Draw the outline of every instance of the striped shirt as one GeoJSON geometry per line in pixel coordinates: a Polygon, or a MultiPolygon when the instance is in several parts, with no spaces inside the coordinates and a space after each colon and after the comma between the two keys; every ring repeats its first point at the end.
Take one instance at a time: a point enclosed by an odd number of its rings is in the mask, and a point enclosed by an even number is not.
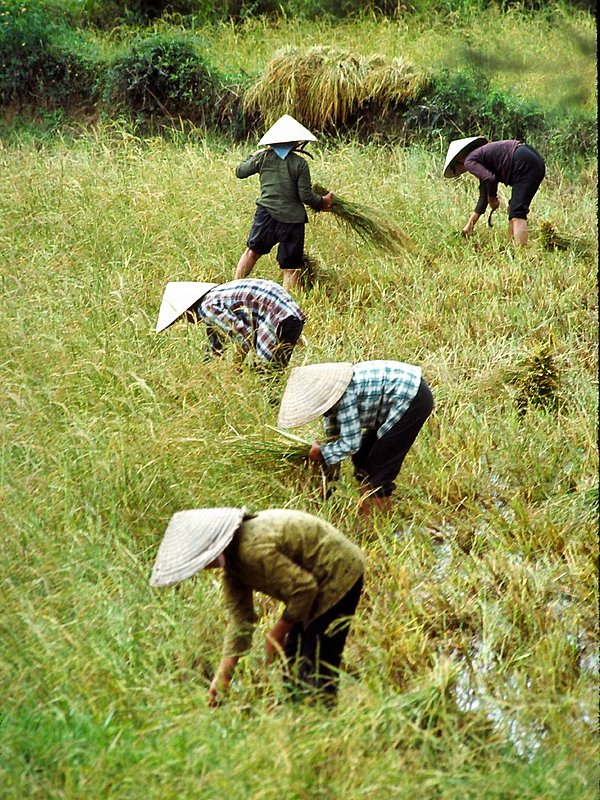
{"type": "Polygon", "coordinates": [[[195,306],[195,313],[209,326],[225,332],[237,341],[245,354],[254,348],[257,356],[262,361],[270,362],[279,343],[278,327],[287,317],[295,317],[303,321],[307,317],[285,289],[274,281],[245,278],[231,281],[217,286],[207,292],[195,306]]]}
{"type": "Polygon", "coordinates": [[[320,447],[325,463],[331,466],[359,450],[363,430],[376,430],[378,439],[389,431],[405,412],[418,391],[421,380],[421,368],[403,362],[376,360],[363,362],[354,365],[353,376],[346,390],[340,399],[324,416],[325,430],[328,437],[336,440],[320,447]]]}

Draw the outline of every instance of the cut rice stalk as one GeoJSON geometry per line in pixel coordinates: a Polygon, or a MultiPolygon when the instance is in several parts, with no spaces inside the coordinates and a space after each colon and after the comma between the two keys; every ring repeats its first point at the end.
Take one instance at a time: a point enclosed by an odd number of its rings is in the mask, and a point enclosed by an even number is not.
{"type": "MultiPolygon", "coordinates": [[[[396,226],[390,224],[380,219],[374,210],[366,206],[357,204],[346,200],[334,194],[330,211],[339,223],[353,231],[366,243],[382,250],[393,252],[401,248],[415,249],[414,242],[396,226]]],[[[318,194],[324,195],[328,191],[321,185],[315,182],[312,189],[318,194]]]]}

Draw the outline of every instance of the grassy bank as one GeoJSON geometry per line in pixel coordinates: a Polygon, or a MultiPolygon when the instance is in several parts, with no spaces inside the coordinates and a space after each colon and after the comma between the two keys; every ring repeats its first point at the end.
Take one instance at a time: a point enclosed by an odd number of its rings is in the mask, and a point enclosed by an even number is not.
{"type": "Polygon", "coordinates": [[[5,0],[0,15],[0,103],[5,115],[23,113],[55,129],[86,126],[127,116],[137,133],[200,127],[238,141],[251,137],[284,112],[293,114],[318,131],[350,139],[398,143],[428,143],[477,132],[490,138],[516,137],[534,144],[546,154],[573,161],[597,151],[595,50],[595,21],[589,13],[551,2],[536,14],[514,5],[505,11],[494,5],[484,10],[468,3],[459,15],[446,7],[388,18],[365,12],[360,18],[309,21],[283,12],[278,19],[249,16],[242,22],[200,24],[198,17],[172,14],[147,26],[126,24],[117,16],[111,29],[94,29],[83,10],[63,17],[46,4],[34,0],[26,6],[5,0]]]}
{"type": "MultiPolygon", "coordinates": [[[[292,364],[338,359],[396,358],[421,364],[438,406],[400,474],[396,517],[361,535],[356,526],[357,493],[347,464],[334,496],[322,503],[316,482],[291,467],[246,462],[235,448],[236,438],[274,422],[281,385],[266,382],[228,354],[220,364],[201,364],[204,332],[180,324],[157,336],[153,330],[164,283],[173,279],[228,280],[244,243],[257,191],[254,181],[236,182],[232,170],[247,151],[200,137],[169,143],[157,138],[143,141],[114,125],[75,138],[15,139],[0,151],[0,254],[2,269],[2,490],[4,569],[0,582],[1,656],[0,782],[2,798],[174,797],[330,800],[334,798],[593,798],[596,791],[596,439],[597,362],[595,164],[568,176],[555,161],[532,207],[530,249],[517,255],[504,247],[501,212],[491,230],[481,222],[470,242],[456,237],[476,198],[474,181],[446,182],[439,176],[445,148],[313,147],[312,178],[350,198],[381,208],[415,240],[417,251],[390,258],[366,251],[324,216],[310,220],[307,248],[322,263],[322,281],[298,299],[310,318],[292,364]],[[364,547],[368,561],[366,592],[349,644],[338,712],[272,706],[279,695],[278,674],[261,666],[260,638],[278,611],[263,601],[254,650],[239,673],[229,702],[214,713],[206,708],[207,681],[218,658],[224,621],[219,584],[206,574],[164,592],[148,587],[149,570],[170,513],[190,506],[239,505],[296,507],[323,515],[364,547]],[[552,408],[533,405],[519,414],[518,380],[542,348],[559,376],[552,408]],[[544,220],[570,240],[566,250],[547,251],[539,234],[544,220]]],[[[280,278],[271,257],[260,261],[257,276],[280,278]]]]}

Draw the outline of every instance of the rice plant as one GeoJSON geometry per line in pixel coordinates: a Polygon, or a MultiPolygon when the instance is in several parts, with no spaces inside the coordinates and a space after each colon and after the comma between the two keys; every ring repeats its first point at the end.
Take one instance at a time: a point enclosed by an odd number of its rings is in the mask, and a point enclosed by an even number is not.
{"type": "MultiPolygon", "coordinates": [[[[557,232],[590,243],[585,259],[576,247],[548,250],[534,235],[523,253],[506,247],[501,221],[451,242],[472,205],[472,187],[441,178],[444,144],[382,148],[371,142],[325,140],[314,162],[333,186],[380,187],[387,215],[400,219],[418,248],[393,259],[353,235],[333,235],[325,214],[307,233],[327,277],[297,297],[308,318],[290,365],[390,357],[421,365],[437,407],[407,457],[397,481],[395,513],[361,530],[356,513],[359,495],[350,462],[344,460],[334,493],[324,499],[322,476],[303,466],[313,424],[298,430],[299,443],[265,427],[275,424],[285,376],[265,377],[227,351],[219,361],[203,363],[204,334],[193,325],[175,325],[166,337],[153,332],[166,280],[230,280],[247,232],[239,207],[254,204],[256,187],[237,184],[232,172],[248,149],[197,130],[188,136],[143,138],[122,121],[57,133],[3,119],[0,153],[0,301],[4,354],[0,367],[1,486],[4,566],[0,587],[0,787],[3,800],[105,798],[132,800],[189,798],[396,800],[481,800],[595,799],[597,792],[597,645],[598,377],[596,161],[566,168],[563,158],[551,158],[531,213],[532,230],[549,218],[557,232]],[[329,521],[361,547],[367,562],[365,586],[345,652],[337,711],[282,704],[280,670],[264,665],[263,638],[283,609],[257,594],[255,639],[222,709],[207,709],[207,684],[219,659],[227,616],[219,577],[210,571],[161,592],[147,583],[156,551],[172,512],[215,505],[305,509],[329,521]],[[519,413],[510,372],[521,374],[527,413],[519,413]],[[273,442],[273,451],[262,458],[259,442],[273,442]],[[297,447],[303,459],[281,457],[297,447]]],[[[351,51],[415,55],[425,67],[468,29],[474,41],[502,27],[532,62],[539,49],[555,48],[562,64],[570,65],[573,49],[560,49],[565,8],[541,17],[489,8],[474,27],[445,16],[416,29],[369,18],[316,28],[257,20],[205,33],[221,63],[257,72],[283,37],[301,46],[326,40],[351,51]]],[[[263,257],[255,269],[261,277],[282,278],[274,257],[263,257]]],[[[543,80],[531,72],[514,77],[521,88],[543,80]]]]}
{"type": "MultiPolygon", "coordinates": [[[[401,248],[415,249],[414,242],[396,226],[384,220],[367,206],[355,203],[334,194],[330,211],[336,221],[348,230],[353,232],[365,243],[383,251],[396,252],[401,248]]],[[[324,194],[328,191],[320,184],[314,183],[313,188],[316,193],[324,194]]]]}
{"type": "Polygon", "coordinates": [[[412,66],[400,58],[394,58],[388,64],[383,57],[377,55],[363,56],[331,46],[317,45],[309,48],[287,47],[277,52],[266,66],[262,74],[248,90],[245,97],[246,108],[251,111],[258,111],[268,125],[285,112],[297,117],[304,125],[318,130],[347,125],[365,104],[370,103],[383,109],[398,103],[405,103],[414,98],[424,83],[424,76],[416,74],[412,66]]]}

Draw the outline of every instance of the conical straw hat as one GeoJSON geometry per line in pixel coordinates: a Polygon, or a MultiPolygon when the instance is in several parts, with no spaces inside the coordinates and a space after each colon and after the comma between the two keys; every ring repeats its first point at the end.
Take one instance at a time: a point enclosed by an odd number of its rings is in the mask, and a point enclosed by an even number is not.
{"type": "Polygon", "coordinates": [[[480,146],[487,143],[488,140],[485,137],[478,136],[474,137],[468,137],[451,141],[447,153],[444,165],[443,172],[444,177],[455,177],[455,173],[454,169],[456,160],[461,156],[465,156],[470,152],[480,146]]]}
{"type": "Polygon", "coordinates": [[[150,580],[151,586],[168,586],[183,580],[195,574],[220,555],[230,542],[242,522],[246,512],[246,508],[207,508],[180,511],[174,514],[169,522],[159,549],[150,580]]]}
{"type": "Polygon", "coordinates": [[[290,374],[282,399],[277,422],[278,426],[285,428],[298,426],[317,418],[331,408],[341,397],[347,388],[352,378],[353,372],[353,364],[348,362],[329,363],[317,364],[293,368],[290,374]]]}
{"type": "Polygon", "coordinates": [[[285,114],[263,135],[258,144],[263,145],[281,144],[291,142],[316,141],[316,137],[302,125],[289,115],[285,114]]]}
{"type": "Polygon", "coordinates": [[[165,288],[161,304],[156,328],[156,332],[160,332],[169,326],[212,288],[219,285],[215,283],[193,282],[169,282],[165,288]]]}

